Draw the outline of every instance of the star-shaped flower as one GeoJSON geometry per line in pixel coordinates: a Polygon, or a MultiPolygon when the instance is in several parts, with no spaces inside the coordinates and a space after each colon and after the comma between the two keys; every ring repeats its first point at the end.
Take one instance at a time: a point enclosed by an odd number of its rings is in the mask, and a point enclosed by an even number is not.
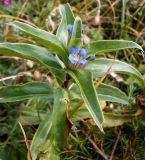
{"type": "Polygon", "coordinates": [[[86,65],[87,61],[85,58],[87,54],[87,52],[85,48],[81,48],[80,51],[76,46],[72,46],[69,51],[69,54],[68,59],[70,63],[71,63],[74,68],[77,66],[78,67],[82,67],[86,65]]]}

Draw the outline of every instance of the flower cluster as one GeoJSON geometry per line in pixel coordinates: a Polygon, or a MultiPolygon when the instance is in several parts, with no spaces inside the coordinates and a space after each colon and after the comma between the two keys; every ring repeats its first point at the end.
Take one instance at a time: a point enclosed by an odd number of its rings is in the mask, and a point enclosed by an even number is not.
{"type": "MultiPolygon", "coordinates": [[[[69,51],[69,55],[68,58],[69,62],[69,66],[72,68],[81,68],[85,66],[87,62],[87,60],[85,58],[87,54],[87,52],[85,48],[78,49],[76,46],[72,46],[69,51]]],[[[73,30],[73,26],[72,24],[68,24],[67,29],[70,36],[71,36],[73,30]]]]}

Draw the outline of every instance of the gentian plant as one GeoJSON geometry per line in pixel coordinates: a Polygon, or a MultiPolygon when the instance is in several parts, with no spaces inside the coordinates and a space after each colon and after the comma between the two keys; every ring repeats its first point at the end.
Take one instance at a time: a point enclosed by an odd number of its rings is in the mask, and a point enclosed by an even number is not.
{"type": "Polygon", "coordinates": [[[50,101],[53,106],[52,110],[45,113],[31,142],[30,149],[31,155],[28,155],[34,160],[35,160],[39,157],[49,160],[60,159],[59,154],[66,144],[67,138],[74,122],[82,118],[92,118],[99,129],[103,132],[103,125],[107,115],[102,110],[100,104],[100,100],[114,102],[127,105],[129,104],[129,99],[126,94],[117,88],[103,83],[103,79],[108,75],[106,73],[116,72],[130,76],[135,83],[142,87],[144,86],[144,82],[143,77],[140,72],[130,65],[115,59],[99,58],[99,55],[118,50],[135,48],[142,51],[142,48],[137,44],[131,41],[121,40],[103,40],[91,42],[90,44],[84,45],[82,35],[82,20],[78,17],[74,17],[69,4],[60,7],[61,21],[56,33],[56,35],[50,33],[22,22],[15,21],[8,24],[20,30],[33,38],[40,45],[24,43],[7,43],[9,42],[0,43],[0,53],[6,55],[18,57],[31,60],[44,66],[55,76],[57,82],[57,86],[44,82],[31,82],[21,85],[0,87],[0,102],[12,102],[37,97],[47,97],[47,100],[50,101]],[[81,110],[85,109],[85,115],[81,110]],[[89,58],[93,55],[93,59],[89,58]]]}

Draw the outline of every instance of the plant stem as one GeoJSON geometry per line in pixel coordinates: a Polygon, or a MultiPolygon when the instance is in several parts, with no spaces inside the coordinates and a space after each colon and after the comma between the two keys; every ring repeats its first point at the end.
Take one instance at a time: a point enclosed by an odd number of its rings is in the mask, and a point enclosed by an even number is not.
{"type": "Polygon", "coordinates": [[[113,157],[118,143],[120,138],[121,133],[121,129],[120,129],[115,143],[113,147],[111,155],[109,159],[109,160],[113,160],[113,157]]]}
{"type": "Polygon", "coordinates": [[[108,160],[108,156],[98,147],[90,137],[90,136],[87,135],[84,130],[81,130],[83,134],[87,137],[88,141],[91,143],[95,150],[95,152],[102,156],[105,160],[108,160]]]}

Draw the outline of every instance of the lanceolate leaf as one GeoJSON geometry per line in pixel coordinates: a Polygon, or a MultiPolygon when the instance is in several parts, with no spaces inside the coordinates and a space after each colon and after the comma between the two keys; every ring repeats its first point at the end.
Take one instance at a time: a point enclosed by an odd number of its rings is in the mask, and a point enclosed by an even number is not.
{"type": "Polygon", "coordinates": [[[70,39],[70,35],[68,34],[67,25],[70,24],[74,25],[74,17],[70,7],[69,4],[67,4],[63,6],[60,6],[61,20],[61,22],[57,30],[57,33],[56,34],[59,40],[63,43],[66,48],[67,46],[68,40],[70,39]]]}
{"type": "Polygon", "coordinates": [[[80,18],[81,17],[76,17],[74,22],[72,35],[72,39],[75,38],[81,38],[82,34],[82,22],[80,18]]]}
{"type": "MultiPolygon", "coordinates": [[[[127,104],[129,103],[127,95],[118,88],[110,85],[104,84],[103,83],[101,84],[97,87],[95,87],[96,89],[99,101],[103,101],[114,102],[123,104],[127,104]]],[[[80,101],[81,97],[80,94],[76,85],[75,84],[71,85],[71,86],[69,90],[69,95],[70,99],[79,99],[80,101]]]]}
{"type": "Polygon", "coordinates": [[[56,34],[59,40],[63,43],[66,48],[67,44],[69,37],[67,29],[67,25],[70,24],[74,25],[72,24],[74,24],[74,17],[70,7],[69,4],[65,4],[67,5],[60,6],[61,20],[61,22],[57,30],[57,33],[56,34]]]}
{"type": "Polygon", "coordinates": [[[98,95],[99,100],[101,100],[106,101],[119,103],[124,104],[128,104],[129,102],[128,103],[128,98],[126,94],[119,89],[110,85],[102,84],[100,85],[96,88],[98,95]]]}
{"type": "Polygon", "coordinates": [[[71,126],[70,122],[68,120],[66,115],[67,103],[64,97],[64,91],[61,89],[57,89],[59,90],[56,90],[54,98],[54,104],[52,113],[51,116],[49,111],[48,115],[49,113],[49,117],[46,113],[46,116],[44,120],[40,123],[39,127],[36,132],[31,143],[31,147],[30,147],[32,158],[32,160],[36,160],[38,154],[43,153],[44,157],[48,160],[52,160],[52,157],[56,159],[59,159],[58,154],[63,148],[65,146],[67,137],[70,130],[71,126]]]}
{"type": "Polygon", "coordinates": [[[143,88],[144,84],[144,82],[143,77],[140,72],[130,65],[124,62],[122,62],[118,60],[108,59],[102,58],[98,58],[95,60],[91,61],[87,64],[86,69],[91,71],[92,72],[93,72],[95,77],[100,77],[104,75],[110,67],[110,71],[108,72],[115,72],[119,73],[126,74],[133,77],[133,81],[136,82],[134,81],[139,81],[143,88]]]}
{"type": "Polygon", "coordinates": [[[73,24],[74,23],[74,19],[75,19],[70,6],[67,2],[67,4],[63,6],[62,10],[61,10],[63,15],[66,15],[67,24],[73,24]]]}
{"type": "Polygon", "coordinates": [[[60,67],[54,56],[51,55],[45,48],[30,44],[24,43],[10,43],[6,42],[4,43],[0,43],[0,53],[2,54],[6,54],[12,56],[17,56],[23,58],[32,60],[48,66],[52,68],[56,68],[60,69],[60,67]]]}
{"type": "Polygon", "coordinates": [[[84,46],[87,50],[88,52],[88,56],[91,55],[103,53],[108,52],[106,53],[119,50],[124,49],[128,49],[133,48],[140,49],[142,51],[144,50],[136,43],[131,41],[121,40],[100,40],[102,41],[98,41],[90,43],[89,44],[84,46]]]}
{"type": "Polygon", "coordinates": [[[5,55],[21,57],[22,58],[29,59],[36,62],[41,64],[45,66],[52,71],[57,78],[61,81],[65,80],[64,79],[64,72],[61,68],[61,67],[54,56],[49,53],[45,48],[34,45],[23,43],[0,43],[0,54],[4,54],[5,55]]]}
{"type": "Polygon", "coordinates": [[[50,84],[41,82],[30,82],[32,83],[28,83],[23,85],[10,86],[0,87],[0,101],[1,103],[6,102],[13,102],[27,99],[36,97],[40,96],[44,96],[49,98],[53,98],[53,88],[50,84]]]}
{"type": "MultiPolygon", "coordinates": [[[[104,111],[104,121],[102,125],[103,125],[103,129],[105,127],[114,127],[119,126],[125,123],[129,122],[134,118],[136,117],[135,114],[129,114],[127,115],[123,114],[125,115],[110,113],[105,113],[104,111]]],[[[72,122],[73,120],[74,122],[79,120],[91,118],[91,117],[87,109],[82,106],[82,107],[79,108],[71,118],[72,122]]],[[[92,123],[93,124],[94,124],[93,120],[92,123]]]]}
{"type": "Polygon", "coordinates": [[[63,58],[66,58],[67,56],[66,51],[63,45],[56,36],[57,35],[54,35],[50,33],[40,29],[36,28],[33,27],[25,23],[24,23],[17,21],[12,22],[14,23],[9,23],[13,26],[21,30],[32,37],[34,39],[39,43],[44,46],[48,48],[63,58]]]}
{"type": "Polygon", "coordinates": [[[102,110],[101,110],[97,95],[93,85],[92,74],[91,72],[84,70],[75,70],[71,71],[68,71],[68,72],[76,82],[79,88],[83,99],[86,106],[92,117],[101,131],[103,131],[102,126],[103,121],[103,117],[102,110]]]}
{"type": "Polygon", "coordinates": [[[68,38],[67,23],[67,20],[66,15],[64,11],[64,6],[61,6],[61,13],[60,11],[61,15],[61,21],[59,26],[57,30],[57,33],[56,34],[59,40],[63,43],[66,48],[67,44],[68,38]]]}

